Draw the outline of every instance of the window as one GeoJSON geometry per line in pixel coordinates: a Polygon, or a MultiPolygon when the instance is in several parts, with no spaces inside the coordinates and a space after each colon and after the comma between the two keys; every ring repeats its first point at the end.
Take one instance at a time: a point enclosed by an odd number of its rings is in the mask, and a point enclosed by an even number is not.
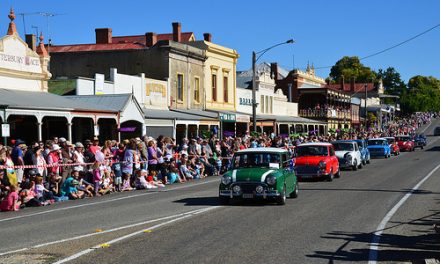
{"type": "Polygon", "coordinates": [[[212,101],[217,101],[217,76],[214,74],[213,73],[211,78],[212,82],[212,101]]]}
{"type": "Polygon", "coordinates": [[[196,77],[195,79],[194,90],[194,98],[195,102],[199,103],[200,101],[200,82],[199,78],[196,77]]]}
{"type": "Polygon", "coordinates": [[[261,109],[261,113],[264,113],[265,105],[265,96],[263,95],[261,95],[261,101],[260,99],[261,109]]]}
{"type": "Polygon", "coordinates": [[[223,78],[223,89],[224,95],[223,93],[224,102],[227,103],[228,101],[228,78],[229,77],[225,76],[223,78]]]}
{"type": "Polygon", "coordinates": [[[183,93],[184,95],[183,88],[183,74],[177,74],[177,97],[178,101],[183,101],[183,93]]]}

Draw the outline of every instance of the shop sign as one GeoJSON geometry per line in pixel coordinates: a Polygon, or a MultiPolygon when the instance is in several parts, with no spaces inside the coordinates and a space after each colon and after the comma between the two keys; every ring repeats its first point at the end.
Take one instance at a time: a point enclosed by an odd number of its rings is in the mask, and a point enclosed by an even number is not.
{"type": "Polygon", "coordinates": [[[252,99],[248,98],[239,98],[239,104],[245,106],[252,106],[252,99]]]}
{"type": "Polygon", "coordinates": [[[219,113],[219,120],[222,122],[236,122],[236,115],[234,114],[219,113]]]}
{"type": "Polygon", "coordinates": [[[121,132],[135,132],[136,128],[137,127],[122,127],[118,130],[121,132]]]}
{"type": "Polygon", "coordinates": [[[2,136],[5,137],[10,137],[10,125],[8,124],[2,124],[1,128],[2,132],[2,136]]]}
{"type": "Polygon", "coordinates": [[[250,121],[250,116],[246,115],[236,115],[236,122],[247,123],[251,122],[250,121]]]}

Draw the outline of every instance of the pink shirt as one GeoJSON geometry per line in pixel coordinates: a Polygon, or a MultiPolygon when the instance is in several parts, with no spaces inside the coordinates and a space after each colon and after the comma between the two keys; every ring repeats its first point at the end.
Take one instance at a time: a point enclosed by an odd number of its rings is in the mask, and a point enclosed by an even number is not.
{"type": "MultiPolygon", "coordinates": [[[[14,202],[18,200],[18,196],[17,192],[10,192],[6,197],[1,203],[0,206],[0,210],[3,211],[12,211],[13,209],[14,202]]],[[[17,209],[19,209],[19,206],[17,206],[17,209]]]]}

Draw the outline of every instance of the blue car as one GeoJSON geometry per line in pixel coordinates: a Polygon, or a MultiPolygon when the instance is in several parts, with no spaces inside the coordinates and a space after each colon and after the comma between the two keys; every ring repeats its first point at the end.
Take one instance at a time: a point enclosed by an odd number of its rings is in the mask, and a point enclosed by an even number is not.
{"type": "Polygon", "coordinates": [[[353,141],[357,142],[361,153],[361,160],[363,165],[370,164],[371,160],[369,149],[367,148],[367,144],[366,140],[362,139],[358,139],[353,141]]]}
{"type": "Polygon", "coordinates": [[[414,148],[419,148],[423,149],[427,144],[427,140],[426,136],[422,134],[419,134],[415,136],[413,140],[414,140],[414,148]]]}
{"type": "Polygon", "coordinates": [[[367,147],[370,153],[371,158],[372,157],[381,157],[388,158],[391,156],[391,152],[390,147],[387,140],[383,138],[376,138],[372,139],[369,139],[367,142],[368,146],[367,147]]]}

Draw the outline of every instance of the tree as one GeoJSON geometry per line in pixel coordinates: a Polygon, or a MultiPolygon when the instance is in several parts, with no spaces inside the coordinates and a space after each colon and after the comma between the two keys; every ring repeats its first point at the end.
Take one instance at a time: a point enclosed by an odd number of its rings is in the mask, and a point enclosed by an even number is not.
{"type": "Polygon", "coordinates": [[[411,78],[408,82],[408,91],[401,95],[401,106],[402,110],[406,113],[420,112],[431,111],[440,111],[440,81],[434,77],[430,76],[422,76],[418,75],[411,78]]]}
{"type": "Polygon", "coordinates": [[[389,67],[385,70],[381,69],[378,70],[377,75],[377,80],[382,79],[382,82],[385,89],[385,93],[387,94],[394,95],[400,95],[402,94],[404,89],[406,89],[406,85],[405,84],[401,79],[400,73],[398,73],[393,67],[389,67]]]}
{"type": "Polygon", "coordinates": [[[330,74],[331,81],[335,83],[340,81],[341,77],[344,76],[344,80],[348,81],[355,77],[356,82],[361,83],[371,82],[376,80],[376,76],[375,72],[370,69],[372,68],[367,67],[362,64],[357,56],[348,57],[350,56],[345,56],[337,62],[331,69],[330,74]]]}

